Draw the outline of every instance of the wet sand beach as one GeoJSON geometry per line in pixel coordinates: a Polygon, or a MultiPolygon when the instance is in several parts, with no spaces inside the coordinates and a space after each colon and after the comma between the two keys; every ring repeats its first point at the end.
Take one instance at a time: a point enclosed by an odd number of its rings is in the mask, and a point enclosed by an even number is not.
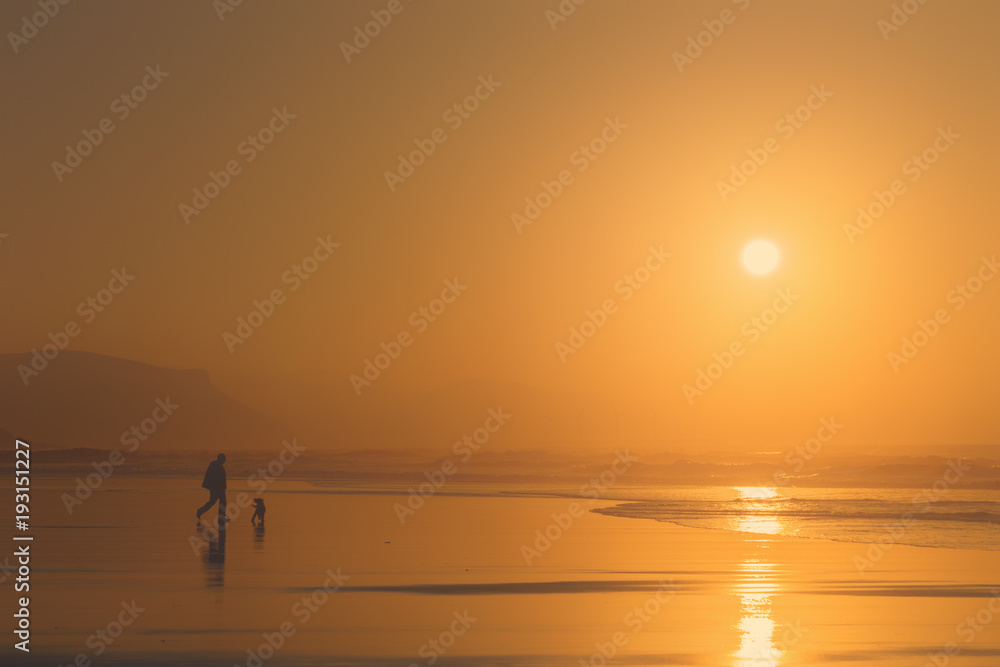
{"type": "Polygon", "coordinates": [[[242,510],[219,539],[200,549],[193,513],[204,497],[177,480],[115,479],[68,515],[58,499],[65,481],[42,481],[34,547],[32,653],[26,664],[69,664],[81,654],[99,664],[338,665],[600,665],[610,657],[616,665],[723,665],[733,667],[776,667],[842,662],[855,665],[923,665],[953,641],[957,650],[946,662],[957,667],[988,666],[1000,662],[1000,624],[991,621],[1000,608],[997,552],[893,546],[861,575],[853,562],[865,545],[691,528],[666,523],[570,511],[574,501],[589,509],[613,503],[562,498],[434,496],[402,525],[392,508],[401,496],[337,493],[290,481],[268,492],[269,520],[263,532],[250,527],[250,510],[242,510]]]}

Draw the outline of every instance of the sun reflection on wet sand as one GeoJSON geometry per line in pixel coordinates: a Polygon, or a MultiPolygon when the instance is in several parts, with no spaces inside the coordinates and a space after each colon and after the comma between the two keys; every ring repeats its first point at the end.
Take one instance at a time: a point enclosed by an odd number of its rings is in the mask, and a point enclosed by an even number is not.
{"type": "MultiPolygon", "coordinates": [[[[773,576],[774,563],[762,562],[759,558],[748,557],[740,564],[738,580],[735,589],[740,598],[742,616],[736,626],[740,634],[740,646],[733,656],[733,667],[777,667],[782,661],[782,651],[776,647],[773,639],[775,628],[771,598],[778,588],[773,576]]],[[[778,495],[775,490],[767,487],[737,487],[738,499],[748,501],[748,510],[755,513],[738,518],[738,530],[745,532],[779,534],[782,522],[775,516],[756,513],[764,509],[770,500],[778,495]]]]}
{"type": "MultiPolygon", "coordinates": [[[[737,589],[740,593],[741,605],[741,617],[737,625],[740,635],[740,647],[734,654],[734,667],[776,667],[781,661],[782,653],[776,647],[773,641],[775,627],[771,604],[771,596],[769,592],[753,592],[773,588],[772,583],[755,578],[749,578],[746,584],[739,584],[737,589]]],[[[756,562],[745,562],[742,569],[755,568],[762,565],[756,562]]]]}

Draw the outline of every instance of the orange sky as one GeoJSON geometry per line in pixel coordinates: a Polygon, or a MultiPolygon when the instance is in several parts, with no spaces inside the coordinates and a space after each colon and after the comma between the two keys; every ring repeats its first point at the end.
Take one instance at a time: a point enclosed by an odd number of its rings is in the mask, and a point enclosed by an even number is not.
{"type": "MultiPolygon", "coordinates": [[[[210,3],[70,3],[25,42],[3,54],[5,153],[0,273],[5,283],[0,352],[30,351],[74,319],[83,329],[71,347],[172,367],[205,367],[221,387],[265,410],[265,398],[239,378],[296,378],[322,384],[338,410],[369,409],[390,395],[420,393],[462,379],[515,383],[557,396],[570,392],[662,412],[671,437],[733,444],[805,439],[830,414],[843,420],[845,442],[872,444],[996,443],[1000,281],[987,281],[970,301],[951,293],[1000,252],[993,183],[1000,139],[995,120],[1000,88],[996,2],[926,3],[896,31],[884,33],[892,1],[587,2],[552,28],[557,2],[246,2],[220,17],[210,3]],[[754,278],[738,262],[742,245],[761,236],[778,244],[783,261],[773,274],[754,278]],[[232,352],[223,337],[277,288],[285,299],[266,322],[232,352]],[[76,307],[124,266],[136,279],[88,323],[76,307]],[[115,127],[78,167],[57,177],[52,165],[107,117],[115,127]],[[556,345],[610,299],[615,311],[579,351],[562,360],[556,345]],[[703,394],[689,401],[682,389],[736,341],[746,350],[703,394]],[[941,308],[946,321],[912,360],[894,369],[888,356],[941,308]],[[403,331],[412,341],[374,382],[352,386],[350,378],[403,331]],[[178,210],[231,161],[227,186],[196,216],[178,210]],[[895,202],[862,234],[844,230],[897,179],[895,202]],[[358,53],[340,46],[389,5],[399,12],[358,53]],[[755,338],[744,325],[773,304],[780,289],[798,298],[755,338]],[[719,185],[739,163],[763,152],[767,160],[723,201],[719,185]],[[435,148],[402,182],[386,176],[416,142],[435,148]],[[133,109],[114,102],[158,68],[165,74],[133,109]],[[529,225],[511,220],[546,189],[560,194],[529,225]],[[414,314],[448,289],[447,280],[462,285],[436,321],[414,314]],[[690,63],[678,57],[701,32],[721,27],[690,63]],[[631,292],[618,282],[644,265],[649,280],[631,292]],[[244,141],[270,124],[274,141],[257,149],[244,141]],[[292,266],[314,256],[316,272],[303,281],[292,266]],[[927,150],[937,160],[923,169],[910,160],[927,150]]],[[[18,1],[0,9],[3,32],[18,31],[36,4],[18,1]]]]}

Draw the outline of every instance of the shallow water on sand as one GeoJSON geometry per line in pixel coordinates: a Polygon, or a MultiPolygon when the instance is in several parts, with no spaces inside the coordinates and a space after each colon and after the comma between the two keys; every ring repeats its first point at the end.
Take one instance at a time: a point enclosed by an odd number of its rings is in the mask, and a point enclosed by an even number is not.
{"type": "Polygon", "coordinates": [[[1000,551],[1000,495],[997,491],[953,489],[847,489],[760,487],[665,489],[634,488],[621,495],[635,501],[600,510],[611,516],[654,519],[692,527],[862,543],[891,539],[896,543],[917,546],[1000,551]]]}
{"type": "MultiPolygon", "coordinates": [[[[252,509],[242,509],[220,539],[197,529],[193,511],[206,499],[189,481],[113,478],[69,515],[58,498],[70,480],[37,480],[33,498],[32,653],[26,664],[68,665],[79,653],[103,663],[257,665],[339,664],[448,665],[599,665],[612,653],[614,665],[719,665],[729,667],[789,667],[845,661],[855,665],[925,665],[951,641],[958,651],[946,664],[959,667],[1000,665],[1000,558],[995,552],[891,546],[871,554],[865,545],[706,530],[586,512],[615,502],[494,495],[432,497],[402,524],[393,507],[406,498],[280,482],[267,491],[267,528],[260,532],[249,525],[252,509]],[[858,556],[870,559],[863,573],[855,565],[858,556]]],[[[6,665],[14,652],[8,645],[0,655],[6,665]]],[[[230,488],[230,507],[240,489],[230,488]]]]}

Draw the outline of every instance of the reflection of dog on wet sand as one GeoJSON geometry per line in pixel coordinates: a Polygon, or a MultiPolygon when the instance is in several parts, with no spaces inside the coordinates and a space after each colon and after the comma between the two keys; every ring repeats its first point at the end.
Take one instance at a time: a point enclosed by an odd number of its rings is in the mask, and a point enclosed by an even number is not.
{"type": "Polygon", "coordinates": [[[260,519],[260,525],[263,526],[266,509],[264,501],[262,498],[255,498],[252,505],[255,507],[255,511],[252,517],[252,524],[257,525],[255,520],[260,519]]]}

